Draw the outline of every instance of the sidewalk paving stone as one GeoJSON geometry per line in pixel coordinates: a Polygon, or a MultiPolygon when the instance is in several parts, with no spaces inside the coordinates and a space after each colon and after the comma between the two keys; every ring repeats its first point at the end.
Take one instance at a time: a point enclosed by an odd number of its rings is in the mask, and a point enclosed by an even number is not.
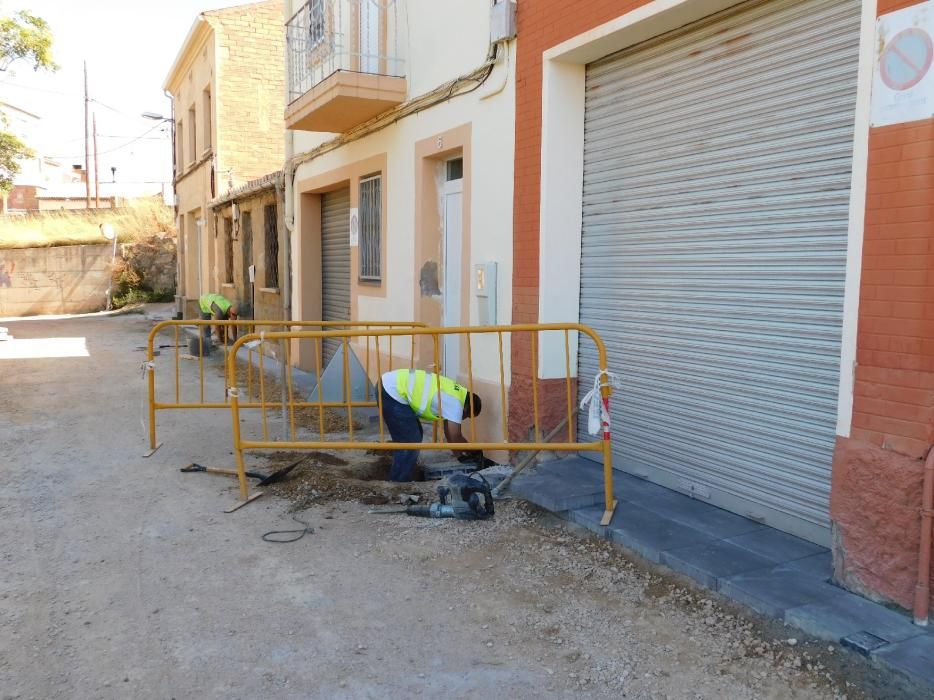
{"type": "Polygon", "coordinates": [[[652,562],[660,563],[662,554],[666,550],[705,543],[711,543],[715,539],[695,528],[685,525],[656,512],[630,503],[618,505],[613,519],[608,527],[609,539],[635,551],[652,562]]]}
{"type": "Polygon", "coordinates": [[[660,562],[673,569],[687,575],[713,590],[718,590],[720,579],[741,573],[774,566],[778,562],[724,540],[715,540],[661,553],[660,562]]]}
{"type": "Polygon", "coordinates": [[[934,696],[934,634],[925,634],[886,646],[874,652],[873,656],[884,664],[895,669],[915,682],[926,687],[934,696]]]}
{"type": "MultiPolygon", "coordinates": [[[[874,603],[866,599],[843,591],[842,595],[831,597],[824,601],[790,609],[785,612],[785,621],[820,639],[837,642],[843,638],[861,632],[867,632],[888,642],[898,642],[923,634],[923,629],[912,624],[908,617],[874,603]]],[[[930,662],[934,665],[934,657],[930,662]]]]}
{"type": "Polygon", "coordinates": [[[828,583],[806,576],[786,565],[738,574],[720,580],[719,591],[728,596],[751,607],[756,611],[771,617],[782,618],[787,609],[824,601],[829,598],[844,595],[844,591],[828,583]]]}
{"type": "Polygon", "coordinates": [[[752,532],[727,538],[726,541],[749,550],[762,556],[779,561],[789,561],[821,553],[828,552],[826,548],[772,528],[765,527],[752,532]]]}

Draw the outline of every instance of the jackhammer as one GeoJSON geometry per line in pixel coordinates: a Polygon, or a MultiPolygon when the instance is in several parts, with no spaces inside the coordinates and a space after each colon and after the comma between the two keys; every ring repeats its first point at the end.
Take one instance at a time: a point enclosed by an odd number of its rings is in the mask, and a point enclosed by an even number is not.
{"type": "Polygon", "coordinates": [[[370,513],[384,514],[389,513],[404,513],[412,516],[438,518],[454,518],[464,520],[485,520],[494,516],[494,506],[491,487],[482,475],[474,473],[469,475],[465,474],[456,474],[447,478],[445,484],[437,488],[439,502],[428,505],[410,505],[403,508],[391,509],[371,510],[370,513]]]}

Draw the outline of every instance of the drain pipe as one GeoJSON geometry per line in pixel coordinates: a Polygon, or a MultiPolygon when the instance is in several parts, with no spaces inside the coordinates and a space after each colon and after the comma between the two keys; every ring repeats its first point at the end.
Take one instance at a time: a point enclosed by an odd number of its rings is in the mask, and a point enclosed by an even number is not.
{"type": "Polygon", "coordinates": [[[932,447],[925,460],[922,492],[921,529],[918,571],[918,576],[915,593],[914,610],[914,624],[927,627],[930,607],[930,588],[932,535],[934,535],[934,447],[932,447]]]}

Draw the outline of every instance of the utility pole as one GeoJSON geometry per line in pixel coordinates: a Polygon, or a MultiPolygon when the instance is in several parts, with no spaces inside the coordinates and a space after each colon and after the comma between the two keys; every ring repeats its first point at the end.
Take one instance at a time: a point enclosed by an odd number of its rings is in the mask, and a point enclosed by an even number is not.
{"type": "Polygon", "coordinates": [[[88,120],[89,105],[87,67],[86,61],[84,61],[84,134],[85,156],[84,167],[85,165],[86,203],[86,208],[90,210],[90,191],[89,168],[89,161],[88,120]]]}
{"type": "Polygon", "coordinates": [[[96,120],[96,113],[92,114],[93,134],[94,164],[95,196],[95,208],[100,208],[99,189],[98,155],[96,120]]]}

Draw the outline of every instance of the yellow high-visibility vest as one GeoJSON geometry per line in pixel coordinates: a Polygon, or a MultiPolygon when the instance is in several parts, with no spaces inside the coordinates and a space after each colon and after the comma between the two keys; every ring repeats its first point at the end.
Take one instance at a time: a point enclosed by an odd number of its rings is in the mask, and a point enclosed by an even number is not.
{"type": "Polygon", "coordinates": [[[213,293],[209,293],[201,296],[199,299],[199,306],[202,313],[208,314],[212,314],[212,304],[216,304],[223,314],[227,314],[232,304],[228,299],[221,295],[213,293]]]}
{"type": "MultiPolygon", "coordinates": [[[[439,385],[442,393],[456,398],[463,406],[469,392],[466,388],[461,386],[449,378],[420,370],[397,370],[396,387],[398,392],[407,402],[420,418],[432,421],[439,420],[431,411],[431,403],[438,391],[439,385]]],[[[439,400],[439,413],[441,409],[441,400],[439,400]]]]}

